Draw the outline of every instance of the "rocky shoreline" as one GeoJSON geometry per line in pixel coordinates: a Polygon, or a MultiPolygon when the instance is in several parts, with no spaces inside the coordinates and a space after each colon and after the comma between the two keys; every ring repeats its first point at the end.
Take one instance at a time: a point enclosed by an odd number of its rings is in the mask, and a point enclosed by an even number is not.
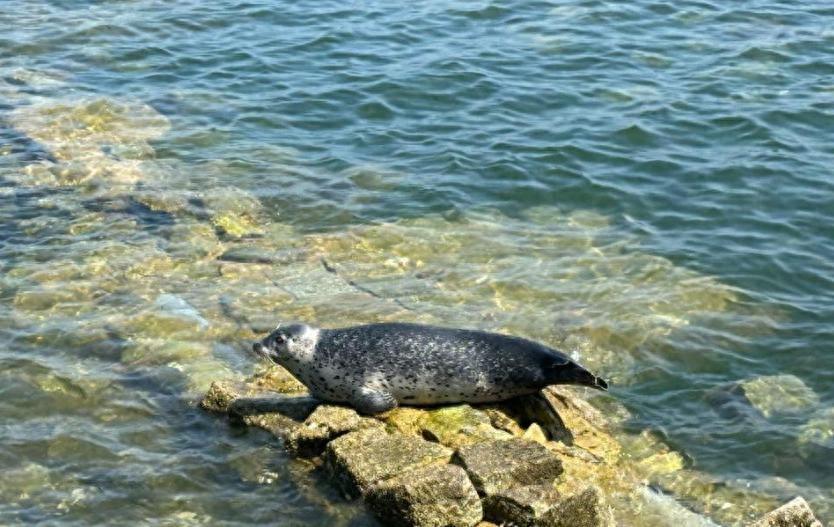
{"type": "MultiPolygon", "coordinates": [[[[263,428],[282,440],[290,454],[308,460],[325,473],[346,499],[362,499],[369,511],[385,525],[423,527],[508,525],[554,527],[610,527],[616,525],[652,525],[652,514],[683,518],[682,525],[717,526],[723,515],[702,516],[667,498],[660,513],[652,503],[662,498],[648,486],[649,481],[685,470],[683,457],[658,440],[648,441],[642,456],[625,455],[621,444],[609,430],[602,413],[583,398],[584,390],[570,387],[550,387],[537,394],[499,405],[460,405],[423,409],[402,407],[375,417],[361,416],[351,408],[319,403],[308,395],[303,385],[280,367],[274,367],[243,382],[215,381],[200,403],[203,409],[227,415],[233,424],[263,428]]],[[[746,523],[751,527],[822,527],[803,498],[797,498],[756,521],[746,523]]]]}

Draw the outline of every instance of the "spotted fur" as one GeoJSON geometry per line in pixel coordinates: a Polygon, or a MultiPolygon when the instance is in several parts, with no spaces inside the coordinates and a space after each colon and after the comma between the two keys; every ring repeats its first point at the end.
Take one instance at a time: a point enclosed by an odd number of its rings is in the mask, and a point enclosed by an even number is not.
{"type": "Polygon", "coordinates": [[[392,408],[397,405],[430,405],[466,402],[470,403],[493,402],[535,392],[550,384],[579,384],[607,390],[607,382],[595,376],[560,352],[526,339],[487,332],[400,323],[383,323],[336,329],[319,329],[300,324],[279,328],[254,347],[256,351],[288,369],[306,385],[314,396],[323,400],[348,403],[366,413],[374,413],[392,408]]]}

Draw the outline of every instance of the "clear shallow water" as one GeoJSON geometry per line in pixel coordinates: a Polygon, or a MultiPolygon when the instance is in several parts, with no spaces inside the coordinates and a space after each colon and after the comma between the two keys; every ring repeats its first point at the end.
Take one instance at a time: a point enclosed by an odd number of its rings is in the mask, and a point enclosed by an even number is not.
{"type": "Polygon", "coordinates": [[[824,2],[656,3],[437,2],[373,5],[212,2],[11,2],[0,16],[0,382],[2,419],[0,513],[7,522],[39,521],[70,525],[144,520],[150,524],[371,523],[358,507],[346,504],[260,433],[239,434],[193,407],[192,400],[213,379],[252,372],[247,342],[282,317],[332,325],[387,319],[420,320],[511,331],[560,345],[614,380],[614,395],[631,411],[625,431],[657,430],[690,459],[691,469],[726,486],[783,498],[802,493],[827,520],[834,520],[834,369],[830,366],[834,333],[834,151],[830,139],[834,126],[834,11],[824,2]],[[788,398],[765,382],[763,412],[746,405],[727,384],[784,372],[800,379],[796,405],[774,404],[788,398]]]}

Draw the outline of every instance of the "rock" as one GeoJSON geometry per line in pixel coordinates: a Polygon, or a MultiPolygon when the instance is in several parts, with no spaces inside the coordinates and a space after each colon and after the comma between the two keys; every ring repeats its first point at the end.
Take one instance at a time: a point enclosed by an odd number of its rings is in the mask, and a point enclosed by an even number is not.
{"type": "Polygon", "coordinates": [[[366,497],[369,508],[381,521],[388,525],[423,527],[471,527],[482,520],[482,507],[476,491],[463,469],[453,465],[425,466],[409,471],[372,487],[366,497]]]}
{"type": "Polygon", "coordinates": [[[821,522],[817,520],[813,512],[807,502],[802,497],[798,497],[765,515],[764,517],[749,525],[749,527],[823,527],[821,522]]]}
{"type": "Polygon", "coordinates": [[[455,462],[465,468],[479,493],[488,496],[513,486],[543,484],[552,484],[562,471],[562,465],[559,459],[545,447],[537,443],[522,439],[514,438],[507,440],[491,440],[462,447],[456,453],[455,462]]]}
{"type": "Polygon", "coordinates": [[[508,439],[512,437],[509,433],[496,429],[492,426],[488,416],[468,405],[449,406],[427,411],[427,417],[422,426],[422,434],[424,438],[437,442],[454,449],[470,444],[490,439],[508,439]]]}
{"type": "Polygon", "coordinates": [[[296,395],[276,395],[272,392],[260,389],[248,383],[213,382],[200,403],[201,407],[210,411],[227,413],[230,419],[247,425],[260,427],[280,438],[285,438],[296,429],[301,426],[300,422],[310,415],[320,402],[304,394],[296,395]]]}
{"type": "Polygon", "coordinates": [[[313,457],[321,454],[328,442],[335,438],[355,430],[367,428],[380,428],[384,427],[383,423],[375,419],[360,416],[355,410],[346,407],[327,405],[320,405],[306,418],[302,426],[295,429],[287,435],[286,446],[290,452],[299,457],[313,457]]]}
{"type": "Polygon", "coordinates": [[[229,238],[236,239],[263,235],[263,231],[257,223],[250,216],[242,214],[237,214],[230,212],[226,212],[213,217],[212,223],[219,233],[229,238]]]}
{"type": "Polygon", "coordinates": [[[226,412],[233,401],[239,397],[241,390],[246,389],[241,386],[236,386],[231,383],[222,381],[216,381],[211,384],[209,389],[200,402],[200,406],[207,410],[217,412],[226,412]]]}
{"type": "Polygon", "coordinates": [[[816,412],[812,415],[810,420],[800,428],[798,438],[799,448],[800,454],[807,458],[811,457],[816,454],[824,456],[826,452],[830,453],[834,448],[834,407],[830,407],[816,412]]]}
{"type": "Polygon", "coordinates": [[[552,485],[546,484],[513,487],[496,493],[483,499],[485,518],[500,524],[508,524],[522,526],[532,526],[558,501],[560,494],[552,485]]]}
{"type": "Polygon", "coordinates": [[[614,522],[611,510],[605,501],[599,488],[592,485],[583,490],[564,499],[543,514],[541,520],[536,524],[544,527],[613,527],[614,522]]]}
{"type": "Polygon", "coordinates": [[[818,404],[819,396],[799,378],[789,374],[766,376],[756,378],[739,383],[740,390],[749,403],[761,413],[764,417],[769,418],[774,415],[798,412],[818,404]]]}
{"type": "Polygon", "coordinates": [[[541,427],[538,423],[532,423],[522,435],[522,438],[544,445],[547,443],[547,438],[544,432],[541,427]]]}
{"type": "Polygon", "coordinates": [[[384,418],[385,422],[392,428],[404,434],[418,435],[424,438],[455,449],[461,446],[491,439],[509,439],[513,435],[493,427],[489,416],[485,413],[466,404],[430,409],[424,409],[409,407],[399,407],[388,413],[384,418]]]}
{"type": "Polygon", "coordinates": [[[298,380],[284,368],[280,366],[271,366],[265,371],[255,376],[251,379],[251,383],[255,386],[268,390],[275,391],[281,393],[298,393],[307,391],[306,386],[298,380]]]}
{"type": "Polygon", "coordinates": [[[497,429],[505,431],[515,436],[521,436],[525,431],[514,418],[510,416],[506,409],[500,405],[493,405],[480,408],[489,418],[493,427],[497,429]]]}
{"type": "Polygon", "coordinates": [[[564,497],[550,484],[514,487],[497,493],[484,499],[485,518],[500,524],[515,525],[522,527],[607,527],[613,525],[613,517],[598,488],[590,486],[572,495],[564,497]]]}
{"type": "Polygon", "coordinates": [[[352,432],[331,441],[327,446],[324,457],[326,469],[346,495],[353,497],[366,494],[374,485],[410,470],[427,466],[448,463],[452,455],[452,451],[446,447],[414,437],[396,433],[388,433],[376,428],[371,428],[352,432]]]}

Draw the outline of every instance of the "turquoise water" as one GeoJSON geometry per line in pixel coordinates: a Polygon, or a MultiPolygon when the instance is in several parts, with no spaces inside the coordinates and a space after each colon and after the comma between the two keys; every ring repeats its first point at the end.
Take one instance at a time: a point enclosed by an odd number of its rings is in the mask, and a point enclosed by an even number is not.
{"type": "MultiPolygon", "coordinates": [[[[266,434],[236,432],[192,404],[210,380],[252,373],[249,342],[277,320],[294,318],[331,326],[374,320],[418,320],[510,331],[559,345],[613,380],[612,394],[630,410],[623,431],[656,430],[688,458],[690,467],[721,485],[784,499],[802,493],[827,521],[834,521],[834,149],[834,9],[825,2],[740,1],[730,5],[708,2],[410,2],[366,3],[80,1],[7,0],[0,15],[0,465],[0,515],[5,523],[39,522],[72,525],[145,521],[149,524],[369,524],[360,506],[343,503],[310,468],[289,460],[266,434]],[[761,390],[744,398],[733,384],[763,377],[761,390]],[[322,269],[323,257],[343,276],[322,269]]],[[[697,510],[695,497],[679,498],[697,510]]]]}

